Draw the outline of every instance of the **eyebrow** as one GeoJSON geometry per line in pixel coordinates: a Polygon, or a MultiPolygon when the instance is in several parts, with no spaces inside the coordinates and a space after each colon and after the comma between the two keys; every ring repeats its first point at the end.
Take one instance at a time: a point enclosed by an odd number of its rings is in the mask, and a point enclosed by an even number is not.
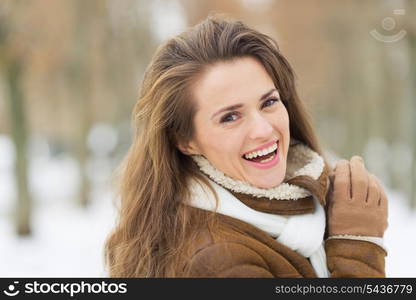
{"type": "MultiPolygon", "coordinates": [[[[232,106],[225,107],[221,109],[212,115],[211,119],[212,119],[217,115],[225,111],[230,111],[243,107],[243,104],[239,103],[238,104],[230,105],[232,106]]],[[[260,101],[264,100],[270,96],[273,92],[278,91],[274,88],[273,88],[261,96],[259,100],[260,101]]]]}

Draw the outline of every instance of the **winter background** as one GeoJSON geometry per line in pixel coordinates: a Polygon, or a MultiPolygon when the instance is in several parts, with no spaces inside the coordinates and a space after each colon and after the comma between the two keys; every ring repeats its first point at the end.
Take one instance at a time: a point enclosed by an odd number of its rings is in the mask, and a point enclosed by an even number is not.
{"type": "Polygon", "coordinates": [[[131,141],[130,114],[137,95],[137,87],[145,67],[158,44],[166,38],[199,21],[212,11],[223,12],[275,37],[297,72],[300,94],[306,100],[325,148],[340,157],[348,158],[355,154],[363,156],[368,169],[382,180],[389,198],[389,226],[385,235],[385,244],[388,250],[386,269],[387,277],[416,277],[416,248],[415,173],[416,138],[414,131],[416,68],[414,1],[349,1],[344,3],[322,0],[299,3],[291,1],[253,0],[211,1],[172,0],[144,1],[137,0],[77,1],[50,0],[26,2],[4,0],[0,4],[0,277],[104,277],[103,243],[115,223],[116,215],[113,176],[131,141]],[[19,187],[14,173],[18,159],[13,134],[13,115],[10,109],[12,101],[21,101],[24,105],[27,135],[25,151],[28,160],[27,175],[31,206],[30,235],[18,235],[16,231],[16,213],[18,209],[19,187]],[[9,68],[16,63],[24,67],[19,83],[22,97],[13,99],[9,68]],[[385,37],[394,37],[403,26],[408,34],[394,42],[379,41],[370,33],[375,29],[385,37]],[[87,205],[80,205],[80,193],[87,181],[87,205]],[[81,161],[78,149],[80,141],[83,155],[81,161]]]}

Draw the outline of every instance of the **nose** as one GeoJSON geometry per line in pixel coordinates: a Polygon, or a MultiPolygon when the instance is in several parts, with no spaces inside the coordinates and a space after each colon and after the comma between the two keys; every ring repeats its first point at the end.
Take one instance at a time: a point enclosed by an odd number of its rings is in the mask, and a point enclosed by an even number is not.
{"type": "Polygon", "coordinates": [[[257,116],[254,116],[250,125],[249,138],[255,140],[268,140],[271,136],[273,132],[273,128],[271,123],[263,116],[259,114],[255,115],[257,116]]]}

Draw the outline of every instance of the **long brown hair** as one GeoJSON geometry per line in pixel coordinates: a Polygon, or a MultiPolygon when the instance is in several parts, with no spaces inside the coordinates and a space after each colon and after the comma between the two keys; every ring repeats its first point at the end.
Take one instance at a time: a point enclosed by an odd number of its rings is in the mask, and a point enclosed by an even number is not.
{"type": "MultiPolygon", "coordinates": [[[[145,73],[138,101],[133,112],[135,133],[132,145],[121,167],[119,194],[121,201],[118,224],[105,242],[105,257],[110,277],[165,277],[180,276],[179,266],[187,245],[193,241],[200,229],[216,225],[214,219],[193,209],[186,205],[189,194],[187,183],[188,179],[194,177],[210,186],[191,158],[178,150],[177,145],[191,140],[194,133],[193,118],[197,109],[192,103],[192,84],[208,65],[248,55],[259,60],[273,80],[288,111],[291,136],[322,155],[307,113],[299,99],[295,87],[295,78],[293,70],[286,59],[282,55],[275,41],[268,36],[250,28],[238,21],[231,21],[211,15],[204,21],[185,32],[168,40],[158,48],[145,73]]],[[[291,181],[310,189],[319,198],[325,196],[317,182],[309,178],[295,178],[291,181]]]]}

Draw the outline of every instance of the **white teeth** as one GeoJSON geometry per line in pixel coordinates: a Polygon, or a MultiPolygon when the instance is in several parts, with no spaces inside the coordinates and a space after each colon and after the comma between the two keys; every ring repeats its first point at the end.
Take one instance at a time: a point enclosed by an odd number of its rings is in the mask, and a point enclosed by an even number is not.
{"type": "Polygon", "coordinates": [[[265,163],[271,161],[274,157],[276,155],[272,155],[272,156],[264,160],[261,160],[260,163],[265,163]]]}
{"type": "Polygon", "coordinates": [[[276,150],[277,148],[277,143],[274,143],[274,144],[267,148],[262,150],[252,152],[244,155],[246,157],[244,158],[250,159],[254,158],[258,156],[263,156],[272,152],[276,150]]]}

